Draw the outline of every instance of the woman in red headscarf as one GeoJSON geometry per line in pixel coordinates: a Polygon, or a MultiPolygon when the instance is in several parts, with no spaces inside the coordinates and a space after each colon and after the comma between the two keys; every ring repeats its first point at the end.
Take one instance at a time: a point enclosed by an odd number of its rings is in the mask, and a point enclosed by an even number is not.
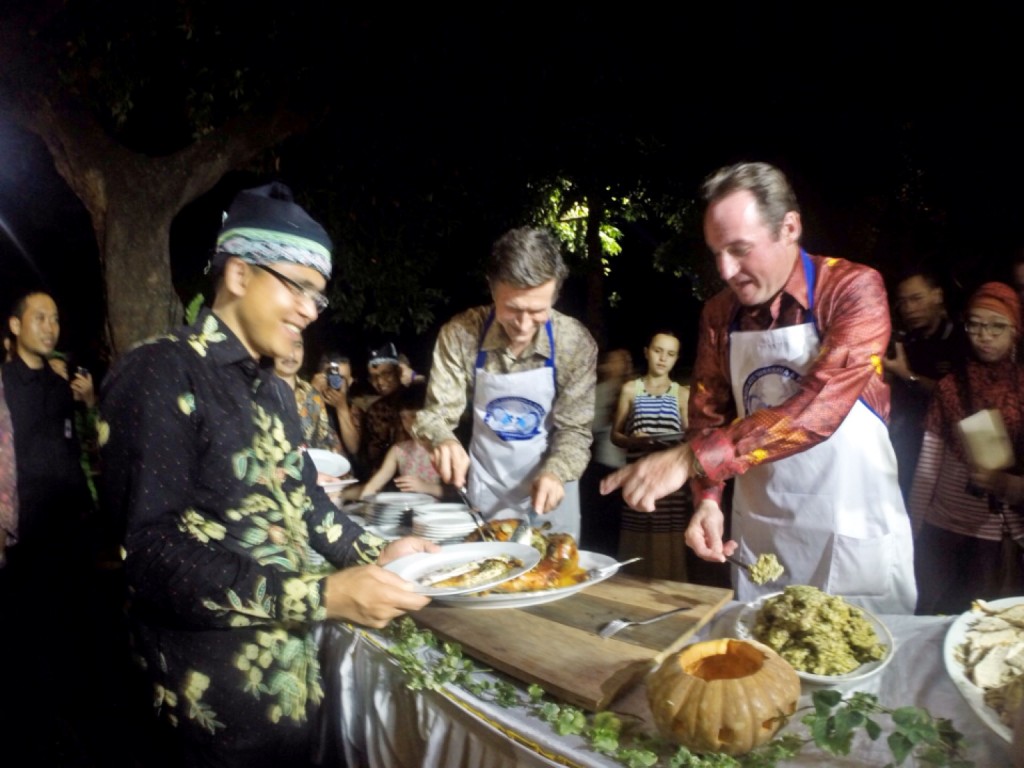
{"type": "Polygon", "coordinates": [[[972,600],[1024,594],[1021,558],[1024,551],[1024,478],[1020,477],[1024,449],[1024,369],[1016,362],[1016,348],[1021,329],[1020,303],[1015,291],[1006,284],[993,282],[982,285],[969,300],[964,322],[973,354],[963,368],[940,380],[928,412],[920,462],[916,470],[910,498],[910,510],[917,535],[915,541],[915,567],[918,590],[917,614],[959,613],[969,609],[972,600]],[[1008,472],[984,472],[969,463],[958,428],[960,420],[986,409],[998,409],[1013,445],[1017,463],[1008,472]]]}

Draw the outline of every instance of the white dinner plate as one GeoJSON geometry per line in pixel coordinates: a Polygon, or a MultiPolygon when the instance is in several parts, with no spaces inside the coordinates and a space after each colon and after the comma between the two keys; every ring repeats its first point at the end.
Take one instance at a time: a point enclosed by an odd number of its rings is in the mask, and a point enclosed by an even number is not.
{"type": "MultiPolygon", "coordinates": [[[[879,642],[886,647],[886,654],[882,659],[862,664],[852,672],[841,675],[818,675],[795,669],[798,676],[802,681],[817,686],[837,686],[861,682],[880,673],[890,662],[894,656],[895,646],[894,639],[889,629],[871,612],[859,606],[854,606],[859,608],[876,632],[879,642]]],[[[736,620],[735,635],[740,639],[758,640],[754,634],[757,614],[766,601],[783,593],[777,592],[762,597],[744,606],[739,613],[736,620]]]]}
{"type": "Polygon", "coordinates": [[[429,503],[416,506],[413,510],[414,518],[428,518],[433,519],[436,517],[447,519],[451,517],[471,519],[469,509],[465,504],[461,503],[443,502],[445,503],[429,503]]]}
{"type": "Polygon", "coordinates": [[[360,482],[357,478],[349,478],[347,479],[337,480],[320,484],[323,489],[328,493],[337,491],[349,485],[360,482]]]}
{"type": "MultiPolygon", "coordinates": [[[[983,698],[984,690],[966,677],[962,665],[957,656],[957,648],[965,642],[966,633],[973,622],[982,617],[982,613],[969,611],[959,615],[947,631],[943,647],[943,659],[948,674],[957,688],[970,706],[983,722],[1008,743],[1012,741],[1013,732],[1011,728],[1001,722],[996,711],[986,705],[983,698]]],[[[1024,603],[1024,597],[1009,597],[985,602],[997,610],[1024,603]]]]}
{"type": "Polygon", "coordinates": [[[409,509],[417,506],[436,502],[436,498],[428,494],[404,492],[382,492],[368,496],[363,500],[377,507],[394,508],[398,510],[409,509]]]}
{"type": "Polygon", "coordinates": [[[327,475],[335,477],[340,477],[348,473],[351,469],[351,465],[347,458],[337,453],[321,449],[311,448],[307,450],[307,454],[314,464],[318,472],[327,475]]]}
{"type": "Polygon", "coordinates": [[[504,542],[476,542],[443,546],[440,553],[417,553],[388,563],[385,568],[414,583],[423,577],[441,568],[452,567],[483,558],[507,555],[517,559],[523,564],[500,577],[471,587],[448,587],[444,588],[417,586],[416,591],[434,597],[456,595],[488,589],[502,582],[516,577],[532,569],[540,560],[540,553],[531,546],[504,542]]]}
{"type": "MultiPolygon", "coordinates": [[[[560,600],[608,578],[616,573],[618,569],[612,569],[595,578],[572,586],[531,592],[502,593],[492,592],[485,594],[467,594],[439,597],[438,602],[465,608],[484,609],[512,608],[527,607],[560,600]]],[[[602,554],[580,550],[579,555],[579,565],[585,569],[600,568],[616,565],[617,560],[602,554]]]]}

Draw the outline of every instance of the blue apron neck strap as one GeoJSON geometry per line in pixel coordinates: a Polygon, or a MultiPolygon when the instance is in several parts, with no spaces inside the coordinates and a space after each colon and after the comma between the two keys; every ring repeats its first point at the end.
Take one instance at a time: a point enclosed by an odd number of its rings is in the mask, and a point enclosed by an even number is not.
{"type": "Polygon", "coordinates": [[[482,347],[484,339],[495,318],[495,310],[493,307],[489,313],[482,328],[478,341],[478,351],[475,364],[475,369],[483,368],[486,360],[486,352],[482,347]]]}
{"type": "MultiPolygon", "coordinates": [[[[492,307],[486,319],[479,337],[477,354],[474,369],[474,382],[476,377],[476,370],[482,369],[485,365],[487,352],[481,347],[488,331],[495,319],[495,309],[492,307]]],[[[550,356],[545,363],[545,367],[551,368],[553,380],[557,391],[557,371],[555,365],[555,340],[553,330],[553,325],[550,315],[545,324],[545,328],[549,341],[551,352],[550,356]]]]}
{"type": "Polygon", "coordinates": [[[815,298],[814,293],[816,281],[816,268],[813,261],[802,247],[800,251],[807,286],[808,302],[808,311],[813,311],[815,298]]]}

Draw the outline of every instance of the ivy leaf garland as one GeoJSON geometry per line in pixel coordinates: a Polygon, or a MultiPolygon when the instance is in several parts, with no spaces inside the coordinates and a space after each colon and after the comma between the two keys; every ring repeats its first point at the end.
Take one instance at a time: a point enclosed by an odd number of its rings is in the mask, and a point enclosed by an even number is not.
{"type": "Polygon", "coordinates": [[[479,698],[488,699],[505,708],[521,707],[550,725],[558,735],[585,737],[594,751],[612,758],[629,768],[775,768],[781,762],[798,754],[806,745],[813,744],[828,755],[849,756],[856,736],[861,733],[874,742],[886,731],[879,719],[884,718],[890,726],[886,741],[894,759],[886,768],[903,765],[912,756],[920,765],[973,768],[974,764],[964,756],[964,739],[949,719],[933,717],[927,710],[917,707],[886,708],[873,693],[855,692],[844,698],[840,692],[829,689],[816,691],[799,722],[807,728],[807,734],[786,733],[746,755],[735,757],[719,754],[698,754],[669,741],[643,732],[638,722],[624,721],[620,716],[604,711],[589,715],[580,708],[553,701],[538,684],[522,688],[509,682],[487,680],[479,674],[488,671],[463,656],[460,644],[439,641],[431,631],[419,629],[409,617],[404,617],[384,631],[390,641],[388,651],[403,671],[409,690],[438,690],[447,684],[458,685],[479,698]]]}

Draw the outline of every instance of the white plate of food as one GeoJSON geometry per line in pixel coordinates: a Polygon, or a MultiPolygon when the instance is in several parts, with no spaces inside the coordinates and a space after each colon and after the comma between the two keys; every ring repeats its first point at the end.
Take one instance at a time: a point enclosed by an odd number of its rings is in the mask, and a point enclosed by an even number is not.
{"type": "MultiPolygon", "coordinates": [[[[1008,743],[1012,741],[1012,729],[1000,720],[999,713],[985,702],[985,688],[973,681],[970,676],[973,672],[968,669],[976,660],[971,650],[978,632],[984,625],[980,623],[986,612],[979,609],[963,613],[951,624],[946,634],[943,647],[943,658],[947,672],[960,693],[983,722],[1008,743]]],[[[998,638],[990,634],[991,639],[980,644],[1003,645],[1007,642],[1024,642],[1024,622],[1013,627],[1014,632],[1003,634],[998,638]]],[[[1024,596],[985,601],[984,605],[988,610],[997,612],[1024,605],[1024,596]]],[[[1024,619],[1024,608],[1019,612],[1024,619]]],[[[993,627],[997,632],[1003,629],[993,627]]]]}
{"type": "MultiPolygon", "coordinates": [[[[790,661],[802,681],[815,686],[838,686],[861,682],[880,673],[891,661],[895,650],[894,639],[888,628],[871,612],[856,606],[851,606],[860,612],[867,625],[873,630],[878,642],[884,647],[884,654],[880,659],[863,662],[849,672],[830,674],[818,674],[802,670],[792,660],[787,652],[780,651],[780,655],[790,661]]],[[[827,628],[827,632],[804,634],[799,630],[795,633],[790,652],[814,651],[816,642],[841,643],[836,652],[841,648],[844,653],[848,652],[849,644],[844,638],[844,630],[849,632],[850,626],[842,627],[838,622],[831,626],[827,621],[816,618],[808,624],[816,629],[827,628]]],[[[785,594],[783,591],[763,596],[754,602],[746,604],[737,616],[735,634],[740,639],[753,639],[773,647],[772,643],[758,636],[755,629],[758,615],[766,603],[785,594]]],[[[793,619],[799,627],[800,617],[794,615],[793,619]]],[[[835,597],[813,590],[828,599],[835,597]]],[[[799,586],[794,588],[800,590],[813,588],[799,586]]],[[[854,618],[858,630],[863,626],[854,618]]]]}
{"type": "Polygon", "coordinates": [[[578,562],[580,568],[587,570],[604,568],[605,570],[591,578],[570,586],[533,591],[511,592],[486,591],[469,594],[449,595],[438,598],[438,602],[465,608],[483,609],[516,608],[538,605],[562,599],[613,576],[618,571],[614,567],[618,561],[603,554],[580,550],[578,562]]]}
{"type": "Polygon", "coordinates": [[[319,474],[339,478],[351,471],[351,465],[348,459],[342,455],[337,453],[321,449],[309,448],[307,454],[314,464],[319,474]]]}
{"type": "Polygon", "coordinates": [[[388,570],[417,585],[417,592],[435,597],[457,595],[489,589],[500,583],[514,578],[532,569],[540,560],[540,553],[531,546],[506,542],[476,542],[449,545],[434,553],[418,553],[398,559],[383,567],[388,570]]]}

